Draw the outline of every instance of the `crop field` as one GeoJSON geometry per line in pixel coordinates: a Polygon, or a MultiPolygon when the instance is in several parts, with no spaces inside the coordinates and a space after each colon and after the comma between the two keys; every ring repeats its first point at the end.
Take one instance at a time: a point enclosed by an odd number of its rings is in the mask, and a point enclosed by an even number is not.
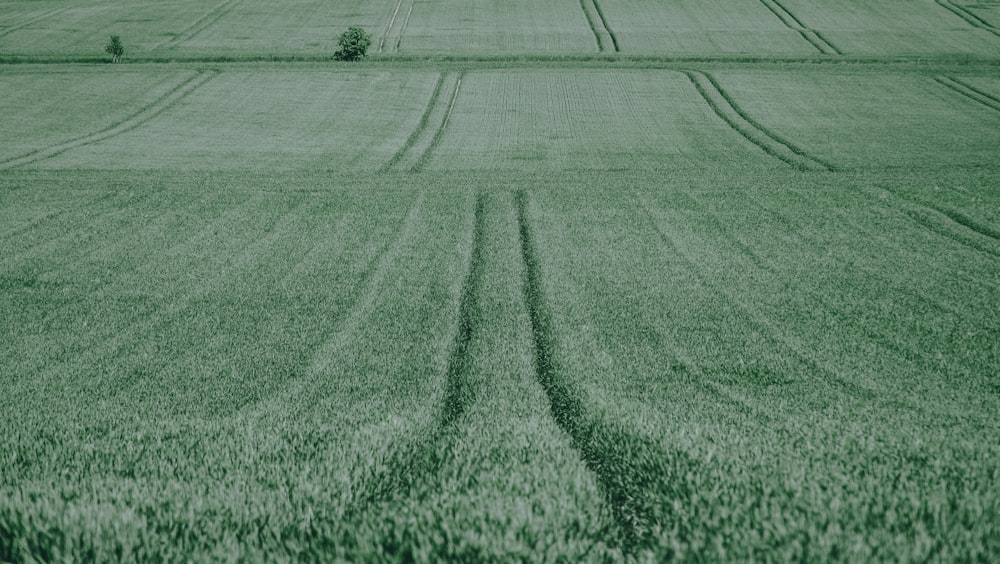
{"type": "Polygon", "coordinates": [[[645,561],[693,560],[995,561],[1000,558],[1000,36],[1000,4],[985,1],[599,0],[537,2],[172,0],[0,1],[0,561],[411,560],[645,561]],[[356,24],[371,33],[369,55],[360,62],[332,61],[339,33],[356,24]],[[107,64],[102,49],[110,34],[122,35],[125,64],[107,64]]]}

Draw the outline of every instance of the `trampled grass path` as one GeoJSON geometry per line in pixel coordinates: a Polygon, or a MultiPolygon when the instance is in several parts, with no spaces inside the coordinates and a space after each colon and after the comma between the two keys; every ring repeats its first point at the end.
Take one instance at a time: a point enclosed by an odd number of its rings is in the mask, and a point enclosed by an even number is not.
{"type": "Polygon", "coordinates": [[[709,105],[719,118],[726,122],[731,128],[767,154],[793,167],[804,170],[834,171],[835,167],[811,155],[766,128],[745,113],[710,74],[697,71],[686,71],[685,73],[705,101],[709,105]]]}
{"type": "Polygon", "coordinates": [[[35,150],[15,158],[0,162],[0,170],[15,168],[54,157],[73,149],[102,141],[123,134],[139,127],[155,118],[204,85],[217,75],[217,71],[203,71],[183,81],[148,106],[136,112],[124,120],[97,132],[83,136],[55,145],[35,150]]]}

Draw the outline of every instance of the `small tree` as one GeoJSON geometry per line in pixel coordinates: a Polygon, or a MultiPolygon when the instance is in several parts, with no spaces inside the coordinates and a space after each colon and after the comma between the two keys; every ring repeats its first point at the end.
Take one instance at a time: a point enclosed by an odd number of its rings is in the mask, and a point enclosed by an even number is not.
{"type": "Polygon", "coordinates": [[[119,35],[111,35],[109,41],[105,47],[105,51],[112,56],[112,63],[120,63],[125,50],[121,41],[119,35]]]}
{"type": "Polygon", "coordinates": [[[339,37],[338,44],[341,48],[334,53],[334,57],[339,60],[354,61],[364,57],[368,48],[371,44],[371,37],[360,27],[356,27],[352,26],[339,37]]]}

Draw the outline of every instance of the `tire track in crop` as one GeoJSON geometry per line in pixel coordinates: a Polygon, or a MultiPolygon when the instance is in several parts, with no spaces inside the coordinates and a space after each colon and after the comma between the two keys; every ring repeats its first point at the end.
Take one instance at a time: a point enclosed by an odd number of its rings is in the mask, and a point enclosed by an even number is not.
{"type": "MultiPolygon", "coordinates": [[[[438,107],[438,101],[446,80],[446,73],[440,73],[430,98],[416,127],[407,139],[402,147],[396,152],[382,169],[383,172],[395,169],[407,170],[420,160],[421,151],[417,149],[418,141],[424,138],[428,138],[426,144],[429,145],[434,135],[427,133],[427,127],[432,115],[438,107]]],[[[447,112],[446,108],[442,111],[447,112]]]]}
{"type": "MultiPolygon", "coordinates": [[[[788,335],[782,324],[773,323],[763,314],[754,314],[744,302],[733,297],[722,288],[720,292],[728,302],[748,312],[752,324],[757,327],[761,334],[781,345],[795,358],[834,384],[852,395],[881,403],[887,401],[872,389],[858,385],[844,378],[835,363],[826,363],[812,354],[809,345],[800,342],[794,334],[788,335]]],[[[802,283],[783,274],[773,261],[759,257],[754,251],[741,242],[728,225],[714,212],[708,210],[692,196],[683,193],[679,196],[688,201],[692,209],[704,215],[713,226],[715,231],[722,234],[724,239],[748,256],[753,264],[777,280],[784,280],[787,285],[798,287],[798,291],[810,297],[810,303],[817,303],[827,311],[836,313],[838,308],[828,295],[809,284],[802,283]]],[[[901,344],[894,340],[894,334],[870,329],[865,336],[909,362],[919,366],[927,362],[920,356],[920,351],[905,343],[901,344]]],[[[900,293],[906,293],[921,305],[961,315],[961,313],[942,306],[917,293],[904,289],[900,293]]],[[[786,231],[802,240],[801,229],[791,226],[786,219],[756,202],[757,207],[785,225],[786,231]]],[[[856,269],[862,266],[858,264],[848,264],[838,257],[837,262],[856,269]]],[[[915,411],[922,408],[914,402],[905,402],[915,411]]],[[[867,274],[877,277],[883,277],[878,271],[867,274]]],[[[703,283],[709,284],[710,280],[703,276],[703,283]]],[[[652,205],[647,200],[643,206],[652,205]]]]}
{"type": "Polygon", "coordinates": [[[971,26],[985,31],[994,35],[1000,38],[1000,30],[987,21],[976,15],[963,6],[954,3],[948,0],[935,0],[938,5],[962,19],[971,26]]]}
{"type": "Polygon", "coordinates": [[[937,83],[953,92],[978,103],[986,107],[995,111],[1000,112],[1000,98],[976,88],[957,79],[951,77],[941,76],[934,79],[937,83]]]}
{"type": "Polygon", "coordinates": [[[12,26],[2,30],[0,30],[0,37],[3,37],[17,31],[25,28],[47,18],[69,10],[71,8],[58,8],[52,9],[28,18],[12,26]]]}
{"type": "Polygon", "coordinates": [[[192,39],[209,27],[217,22],[231,11],[241,0],[226,0],[210,11],[204,14],[183,30],[170,39],[154,47],[154,49],[164,48],[173,49],[177,47],[182,43],[192,39]]]}
{"type": "Polygon", "coordinates": [[[355,505],[366,508],[373,503],[384,502],[399,496],[409,495],[422,479],[436,474],[444,460],[438,456],[439,447],[454,431],[455,425],[467,407],[469,378],[472,360],[469,354],[469,346],[482,322],[479,310],[482,283],[483,261],[486,227],[486,199],[484,193],[478,193],[474,204],[468,258],[459,301],[456,332],[452,339],[445,372],[445,387],[441,405],[436,416],[430,421],[428,426],[418,429],[396,441],[385,456],[385,463],[378,466],[383,469],[368,477],[362,485],[355,505]]]}
{"type": "Polygon", "coordinates": [[[673,253],[684,261],[695,275],[705,286],[717,289],[722,297],[734,306],[747,314],[751,323],[761,329],[761,333],[772,337],[791,351],[804,363],[816,372],[827,376],[831,382],[853,396],[867,400],[873,400],[878,396],[875,391],[863,385],[847,379],[834,369],[826,367],[809,353],[808,349],[793,337],[789,337],[772,322],[757,311],[751,308],[743,301],[732,296],[724,286],[721,287],[703,273],[693,257],[678,244],[670,234],[662,227],[652,211],[655,205],[637,191],[635,197],[648,223],[661,240],[673,253]]]}
{"type": "Polygon", "coordinates": [[[759,2],[771,12],[787,27],[799,33],[801,37],[808,42],[822,54],[831,54],[842,55],[843,53],[833,44],[825,38],[818,32],[807,27],[792,12],[786,8],[777,0],[759,0],[759,2]]]}
{"type": "Polygon", "coordinates": [[[541,268],[533,232],[528,217],[528,195],[523,189],[515,193],[522,257],[525,265],[524,298],[528,309],[534,346],[534,366],[538,380],[548,397],[552,416],[561,429],[569,435],[572,444],[589,470],[596,476],[622,535],[626,549],[647,548],[654,543],[653,530],[670,527],[673,499],[688,497],[686,492],[678,492],[683,486],[673,480],[693,471],[701,471],[699,462],[682,451],[670,449],[611,420],[587,412],[582,392],[574,387],[559,365],[551,315],[544,297],[541,268]]]}
{"type": "Polygon", "coordinates": [[[401,13],[403,5],[403,0],[397,0],[396,5],[388,22],[385,27],[381,38],[379,42],[378,53],[386,52],[386,46],[388,45],[392,52],[398,51],[401,44],[402,37],[409,22],[414,8],[415,0],[408,0],[408,7],[405,14],[401,13]]]}
{"type": "MultiPolygon", "coordinates": [[[[439,144],[448,125],[459,96],[464,73],[460,73],[451,78],[455,81],[454,89],[445,111],[441,112],[431,112],[434,114],[443,113],[440,124],[435,128],[432,136],[430,136],[425,126],[415,139],[410,152],[415,159],[406,159],[413,164],[409,168],[410,172],[419,172],[424,167],[439,144]]],[[[435,122],[432,115],[430,121],[435,122]]],[[[437,107],[444,107],[436,103],[437,107]]],[[[450,78],[447,82],[450,86],[450,78]]]]}
{"type": "Polygon", "coordinates": [[[609,27],[597,0],[580,0],[580,6],[585,16],[589,27],[594,35],[597,46],[598,52],[605,52],[610,51],[619,52],[620,50],[617,38],[613,33],[609,27]]]}
{"type": "Polygon", "coordinates": [[[54,157],[73,149],[100,142],[125,133],[137,128],[150,121],[195,91],[203,86],[217,75],[216,71],[201,72],[179,84],[148,106],[139,110],[121,122],[94,133],[76,138],[56,145],[35,150],[21,156],[0,163],[0,170],[9,169],[33,163],[54,157]]]}
{"type": "Polygon", "coordinates": [[[698,92],[714,113],[735,131],[767,154],[795,168],[806,171],[834,171],[835,167],[808,154],[806,152],[767,129],[744,112],[710,74],[697,71],[686,71],[684,72],[698,92]]]}

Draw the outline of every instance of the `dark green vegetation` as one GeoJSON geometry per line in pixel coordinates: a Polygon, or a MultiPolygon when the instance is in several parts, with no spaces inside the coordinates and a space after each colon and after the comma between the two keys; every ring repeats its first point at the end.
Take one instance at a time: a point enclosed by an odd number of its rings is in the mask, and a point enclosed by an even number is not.
{"type": "Polygon", "coordinates": [[[203,2],[0,2],[0,58],[9,61],[81,60],[112,31],[130,45],[128,65],[0,64],[0,497],[0,560],[410,559],[655,560],[677,557],[737,560],[996,560],[1000,555],[1000,254],[1000,11],[991,3],[761,0],[482,2],[373,1],[268,3],[246,0],[203,2]],[[329,59],[336,31],[355,25],[378,32],[363,63],[293,62],[329,59]],[[222,63],[275,56],[284,63],[222,63]]]}

